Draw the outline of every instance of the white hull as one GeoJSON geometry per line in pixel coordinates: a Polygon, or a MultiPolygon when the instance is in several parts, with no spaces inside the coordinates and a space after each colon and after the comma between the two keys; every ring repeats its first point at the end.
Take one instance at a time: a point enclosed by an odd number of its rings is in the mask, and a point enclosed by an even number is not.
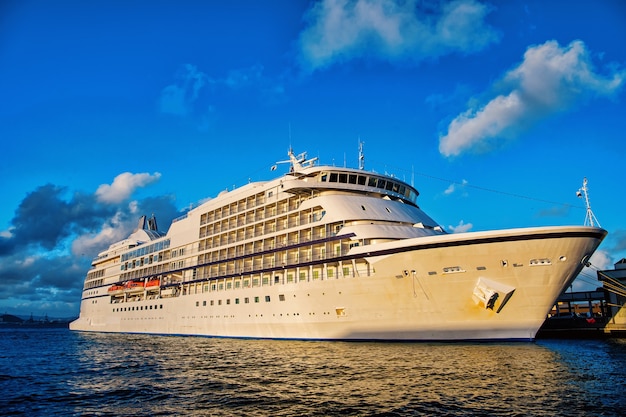
{"type": "Polygon", "coordinates": [[[341,340],[532,340],[556,299],[575,277],[606,234],[602,229],[586,227],[548,227],[421,237],[352,248],[348,257],[361,256],[368,261],[369,271],[354,270],[349,276],[339,276],[285,283],[268,282],[246,288],[215,289],[203,284],[183,284],[185,295],[155,297],[146,293],[142,300],[113,303],[104,286],[97,290],[85,290],[80,318],[69,325],[72,330],[84,331],[195,335],[218,337],[341,340]]]}

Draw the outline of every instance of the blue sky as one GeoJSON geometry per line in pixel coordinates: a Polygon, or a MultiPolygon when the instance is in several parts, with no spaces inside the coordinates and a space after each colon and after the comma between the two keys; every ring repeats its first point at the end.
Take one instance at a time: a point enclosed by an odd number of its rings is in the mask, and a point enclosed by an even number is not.
{"type": "MultiPolygon", "coordinates": [[[[624,208],[626,33],[626,3],[619,1],[403,1],[363,0],[202,2],[198,1],[5,1],[0,4],[0,193],[0,312],[57,316],[77,316],[83,278],[94,255],[131,231],[140,215],[155,213],[163,230],[174,217],[225,189],[272,177],[271,165],[286,158],[288,147],[319,157],[322,163],[358,167],[358,140],[364,142],[365,168],[397,176],[417,186],[420,206],[450,232],[548,225],[582,225],[585,219],[584,202],[575,196],[585,177],[589,179],[590,199],[595,216],[609,233],[591,263],[604,270],[626,255],[624,208]]],[[[577,281],[573,289],[595,288],[593,271],[577,281]]]]}

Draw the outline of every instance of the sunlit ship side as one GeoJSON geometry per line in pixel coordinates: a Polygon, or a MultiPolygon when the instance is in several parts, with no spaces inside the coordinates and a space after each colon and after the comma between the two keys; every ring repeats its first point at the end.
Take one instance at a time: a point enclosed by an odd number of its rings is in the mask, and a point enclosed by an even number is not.
{"type": "Polygon", "coordinates": [[[275,180],[248,184],[210,200],[173,222],[166,234],[157,230],[156,220],[142,218],[136,230],[125,240],[115,243],[95,258],[85,281],[79,318],[70,325],[71,330],[86,331],[202,335],[220,337],[345,340],[532,340],[560,293],[569,286],[606,235],[606,230],[585,226],[559,226],[448,234],[416,205],[417,190],[399,179],[356,169],[319,166],[304,156],[290,154],[291,171],[275,180]]]}

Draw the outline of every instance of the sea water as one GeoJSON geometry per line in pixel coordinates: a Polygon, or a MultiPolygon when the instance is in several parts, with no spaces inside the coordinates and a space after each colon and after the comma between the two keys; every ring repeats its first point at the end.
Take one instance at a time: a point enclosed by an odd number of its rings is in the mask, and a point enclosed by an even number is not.
{"type": "Polygon", "coordinates": [[[611,416],[626,415],[626,340],[542,340],[532,343],[388,343],[252,340],[193,337],[82,333],[61,329],[0,329],[0,415],[51,416],[418,416],[611,416]]]}

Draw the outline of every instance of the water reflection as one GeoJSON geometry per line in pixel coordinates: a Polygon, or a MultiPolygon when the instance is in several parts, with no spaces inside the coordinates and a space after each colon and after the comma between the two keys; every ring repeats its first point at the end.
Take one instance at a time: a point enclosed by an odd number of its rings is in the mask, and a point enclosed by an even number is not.
{"type": "Polygon", "coordinates": [[[622,367],[626,362],[624,356],[610,358],[620,346],[606,347],[601,363],[580,356],[580,346],[546,342],[531,344],[412,344],[354,343],[216,339],[185,337],[159,337],[136,335],[113,335],[79,334],[76,353],[82,369],[72,381],[73,393],[84,400],[73,409],[77,413],[105,411],[114,414],[151,415],[333,415],[337,414],[350,415],[465,415],[471,413],[486,415],[582,415],[592,409],[598,412],[598,402],[610,413],[618,404],[611,400],[600,400],[594,392],[604,392],[611,387],[602,382],[602,373],[614,374],[620,371],[605,363],[616,359],[622,367]],[[591,382],[599,385],[590,391],[586,385],[591,382]]]}

